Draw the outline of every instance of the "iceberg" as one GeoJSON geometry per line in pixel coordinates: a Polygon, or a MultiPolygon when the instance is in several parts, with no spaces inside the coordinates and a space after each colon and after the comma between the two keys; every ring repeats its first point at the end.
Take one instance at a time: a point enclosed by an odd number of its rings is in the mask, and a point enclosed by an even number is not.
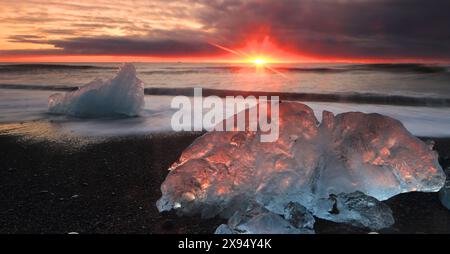
{"type": "Polygon", "coordinates": [[[409,133],[400,122],[392,118],[378,114],[367,114],[356,112],[341,113],[337,115],[324,111],[320,124],[310,107],[300,103],[290,102],[281,102],[279,109],[279,138],[274,142],[260,142],[260,131],[221,132],[215,131],[209,132],[198,138],[183,152],[178,161],[169,168],[170,172],[161,186],[162,197],[156,202],[159,211],[175,210],[182,215],[199,214],[206,218],[218,215],[229,218],[242,211],[255,202],[276,215],[283,215],[288,204],[292,202],[300,204],[315,216],[329,220],[377,229],[391,225],[393,221],[390,210],[379,202],[401,193],[413,191],[438,192],[445,183],[445,175],[439,163],[437,154],[431,147],[409,133]],[[329,212],[329,198],[334,196],[339,213],[331,216],[329,212]],[[378,216],[384,216],[388,219],[382,220],[378,216]]]}
{"type": "Polygon", "coordinates": [[[68,92],[64,94],[58,93],[51,95],[48,100],[48,108],[50,113],[58,114],[62,114],[79,117],[98,117],[123,116],[138,116],[144,105],[144,89],[142,81],[136,77],[136,70],[133,64],[123,64],[120,68],[117,74],[114,78],[105,81],[97,79],[81,87],[77,91],[68,92]]]}

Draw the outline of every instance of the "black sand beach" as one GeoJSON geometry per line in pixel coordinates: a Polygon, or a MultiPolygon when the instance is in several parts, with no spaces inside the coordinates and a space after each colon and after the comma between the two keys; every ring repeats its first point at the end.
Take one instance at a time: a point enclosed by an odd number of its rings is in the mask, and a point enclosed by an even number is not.
{"type": "MultiPolygon", "coordinates": [[[[170,134],[109,139],[75,147],[70,143],[32,140],[24,140],[20,136],[0,134],[0,233],[67,233],[71,232],[86,233],[213,233],[216,227],[226,221],[220,218],[205,220],[195,217],[179,217],[173,213],[158,213],[155,203],[160,196],[160,186],[168,172],[167,168],[177,159],[181,153],[200,133],[170,134]]],[[[385,201],[393,211],[396,222],[393,227],[381,231],[381,233],[450,233],[450,212],[440,204],[437,193],[405,193],[385,201]]],[[[317,233],[367,233],[368,231],[341,224],[318,220],[315,227],[317,233]]],[[[450,165],[450,139],[435,139],[435,148],[439,151],[441,165],[445,168],[450,165]]]]}

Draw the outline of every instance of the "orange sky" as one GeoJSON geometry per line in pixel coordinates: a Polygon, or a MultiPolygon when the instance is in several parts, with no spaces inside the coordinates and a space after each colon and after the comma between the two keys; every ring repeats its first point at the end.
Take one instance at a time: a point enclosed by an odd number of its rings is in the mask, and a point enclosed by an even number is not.
{"type": "Polygon", "coordinates": [[[79,0],[75,2],[64,2],[56,0],[0,0],[0,62],[146,62],[151,61],[216,62],[236,62],[247,61],[251,58],[260,57],[276,62],[448,62],[450,58],[449,44],[446,40],[450,18],[444,10],[449,2],[438,0],[424,8],[419,0],[399,1],[388,0],[372,1],[305,0],[301,1],[240,0],[232,1],[208,0],[140,0],[130,1],[108,0],[79,0]],[[426,24],[422,21],[428,17],[426,24]]]}
{"type": "Polygon", "coordinates": [[[156,62],[186,62],[225,63],[243,63],[250,62],[259,56],[269,60],[266,62],[273,63],[331,63],[335,62],[344,63],[409,63],[413,62],[432,63],[448,63],[448,61],[442,60],[418,59],[412,58],[396,59],[370,58],[366,59],[362,58],[355,59],[347,58],[335,58],[293,56],[289,58],[266,58],[263,54],[259,54],[253,58],[240,58],[230,54],[204,57],[162,57],[140,56],[129,56],[107,55],[47,55],[7,57],[0,57],[0,62],[17,63],[29,62],[32,63],[53,62],[57,63],[72,62],[156,62]]]}

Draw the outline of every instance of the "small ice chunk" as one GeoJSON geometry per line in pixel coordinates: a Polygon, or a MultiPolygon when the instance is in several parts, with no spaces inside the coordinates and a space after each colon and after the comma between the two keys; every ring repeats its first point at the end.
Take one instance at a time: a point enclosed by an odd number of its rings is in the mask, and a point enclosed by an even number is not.
{"type": "Polygon", "coordinates": [[[289,202],[285,208],[283,215],[286,220],[288,221],[297,228],[303,228],[307,229],[314,230],[314,226],[315,220],[313,216],[305,207],[298,203],[293,202],[289,202]]]}
{"type": "Polygon", "coordinates": [[[450,209],[450,176],[449,178],[450,173],[450,169],[449,167],[446,171],[447,178],[446,181],[445,185],[442,188],[439,193],[439,197],[442,204],[448,209],[450,209]]]}
{"type": "Polygon", "coordinates": [[[311,223],[309,222],[303,223],[303,221],[294,219],[295,217],[312,218],[312,216],[306,210],[298,210],[297,207],[290,207],[287,211],[289,218],[298,225],[293,225],[290,221],[284,218],[280,215],[274,213],[258,205],[252,205],[245,211],[236,212],[229,220],[227,225],[223,224],[218,227],[215,232],[217,234],[313,234],[314,230],[310,227],[311,223]],[[299,214],[303,211],[309,215],[299,214]],[[294,212],[294,214],[289,213],[288,211],[294,212]],[[306,225],[309,227],[302,227],[306,225]]]}
{"type": "Polygon", "coordinates": [[[242,234],[301,234],[310,233],[310,230],[304,230],[296,228],[287,221],[285,220],[279,215],[270,212],[266,212],[258,215],[247,220],[243,221],[234,228],[233,231],[242,234]]]}
{"type": "Polygon", "coordinates": [[[318,200],[316,206],[314,206],[314,215],[320,218],[340,223],[346,223],[357,227],[366,228],[373,230],[377,230],[389,227],[394,224],[394,220],[391,209],[385,204],[370,196],[368,196],[361,192],[357,191],[352,193],[343,193],[336,195],[331,194],[327,199],[323,198],[318,200]]]}
{"type": "Polygon", "coordinates": [[[222,224],[215,230],[214,234],[233,234],[233,232],[231,228],[227,225],[226,224],[222,224]]]}
{"type": "Polygon", "coordinates": [[[50,96],[48,102],[49,113],[62,114],[79,117],[94,117],[125,116],[138,116],[144,105],[144,89],[142,81],[137,78],[135,67],[131,64],[123,64],[115,77],[105,81],[97,79],[81,87],[77,90],[63,94],[58,93],[50,96]]]}

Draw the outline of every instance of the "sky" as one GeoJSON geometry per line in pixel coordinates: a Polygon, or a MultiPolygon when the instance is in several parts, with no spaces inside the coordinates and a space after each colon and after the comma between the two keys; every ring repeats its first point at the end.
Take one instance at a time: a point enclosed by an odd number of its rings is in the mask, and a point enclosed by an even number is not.
{"type": "Polygon", "coordinates": [[[70,1],[48,0],[0,0],[0,61],[53,61],[64,62],[79,61],[83,62],[118,61],[238,61],[250,58],[263,57],[272,61],[301,61],[413,62],[450,62],[450,1],[446,0],[274,0],[138,0],[121,1],[113,0],[86,0],[70,1]]]}

